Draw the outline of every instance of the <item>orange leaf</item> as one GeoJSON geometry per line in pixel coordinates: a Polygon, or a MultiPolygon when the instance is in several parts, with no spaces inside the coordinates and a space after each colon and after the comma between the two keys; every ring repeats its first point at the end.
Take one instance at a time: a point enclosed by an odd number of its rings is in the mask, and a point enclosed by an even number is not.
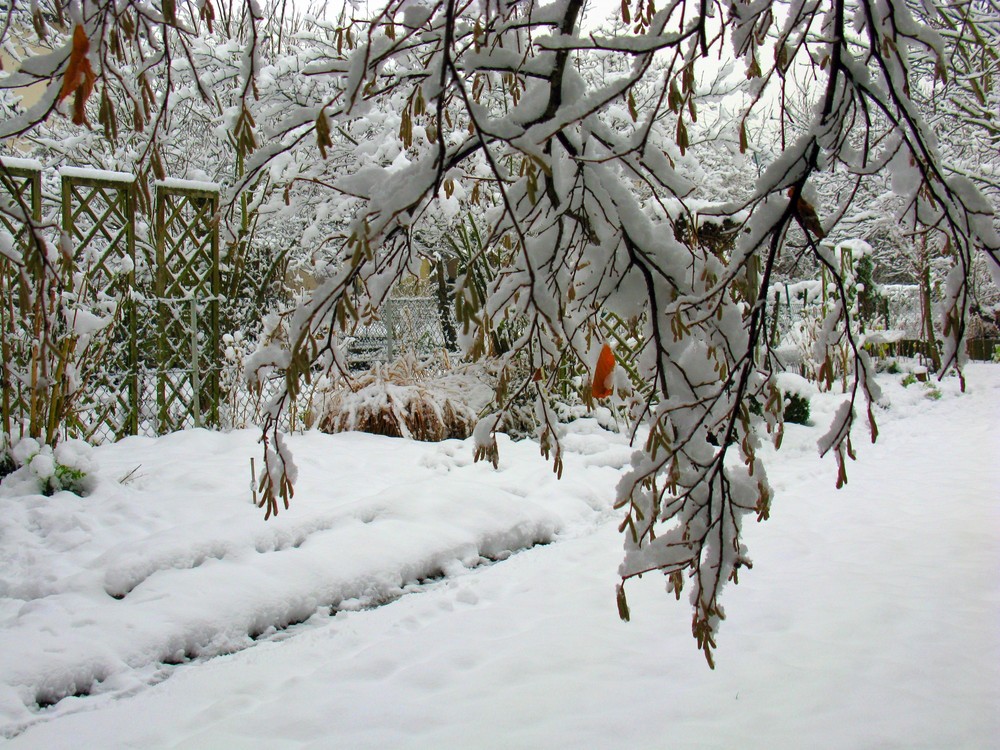
{"type": "Polygon", "coordinates": [[[613,389],[609,384],[610,377],[616,365],[616,361],[613,352],[608,344],[604,344],[599,356],[594,374],[591,392],[594,398],[603,399],[611,395],[613,389]]]}
{"type": "Polygon", "coordinates": [[[85,103],[93,90],[96,79],[88,55],[90,44],[82,25],[77,25],[74,30],[72,48],[58,100],[61,102],[71,94],[75,94],[72,122],[79,125],[87,124],[85,112],[85,103]]]}

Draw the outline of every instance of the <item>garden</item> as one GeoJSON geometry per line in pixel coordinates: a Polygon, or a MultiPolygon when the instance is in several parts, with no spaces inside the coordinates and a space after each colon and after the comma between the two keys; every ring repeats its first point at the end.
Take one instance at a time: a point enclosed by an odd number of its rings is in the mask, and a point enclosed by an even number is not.
{"type": "Polygon", "coordinates": [[[0,734],[14,746],[279,747],[803,746],[985,746],[997,732],[997,606],[996,414],[1000,405],[1000,234],[996,113],[1000,31],[992,3],[675,3],[629,0],[607,7],[574,1],[466,4],[394,0],[379,6],[308,7],[285,0],[97,3],[11,2],[0,40],[0,734]]]}

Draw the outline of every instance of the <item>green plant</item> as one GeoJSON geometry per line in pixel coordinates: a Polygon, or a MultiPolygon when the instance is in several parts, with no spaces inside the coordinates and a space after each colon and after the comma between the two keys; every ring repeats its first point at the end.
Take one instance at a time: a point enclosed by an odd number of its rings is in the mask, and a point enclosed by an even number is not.
{"type": "Polygon", "coordinates": [[[56,463],[54,473],[50,478],[43,492],[47,497],[59,491],[67,491],[82,496],[87,493],[87,483],[88,475],[83,469],[56,463]]]}
{"type": "Polygon", "coordinates": [[[787,393],[785,399],[785,403],[783,415],[784,422],[796,424],[806,424],[810,416],[810,403],[808,397],[795,393],[787,393]]]}
{"type": "Polygon", "coordinates": [[[6,455],[14,469],[9,472],[12,480],[17,476],[29,487],[46,496],[51,496],[60,491],[67,491],[82,496],[89,492],[93,484],[92,474],[94,469],[90,446],[79,440],[67,440],[54,447],[42,444],[30,436],[19,440],[6,455]]]}
{"type": "Polygon", "coordinates": [[[11,452],[11,443],[9,437],[6,433],[0,433],[0,479],[15,471],[17,467],[11,452]]]}
{"type": "Polygon", "coordinates": [[[890,360],[885,371],[890,374],[898,374],[902,371],[897,361],[895,360],[890,360]]]}
{"type": "Polygon", "coordinates": [[[992,358],[992,361],[996,363],[1000,363],[1000,344],[995,346],[992,358]]]}
{"type": "MultiPolygon", "coordinates": [[[[454,294],[455,319],[465,336],[479,323],[480,337],[470,351],[474,359],[484,354],[501,355],[509,352],[523,329],[523,323],[514,316],[495,320],[483,319],[482,310],[489,296],[489,288],[496,278],[499,270],[511,262],[510,251],[502,242],[493,247],[487,243],[471,212],[465,220],[461,221],[444,238],[451,251],[451,256],[457,260],[456,266],[457,276],[454,294]]],[[[442,319],[448,317],[442,310],[442,319]]]]}
{"type": "Polygon", "coordinates": [[[903,387],[907,387],[918,381],[915,376],[912,372],[906,374],[902,380],[901,383],[903,387]]]}
{"type": "Polygon", "coordinates": [[[926,391],[925,395],[927,399],[935,400],[939,400],[942,396],[941,392],[934,384],[930,383],[925,384],[926,391]]]}

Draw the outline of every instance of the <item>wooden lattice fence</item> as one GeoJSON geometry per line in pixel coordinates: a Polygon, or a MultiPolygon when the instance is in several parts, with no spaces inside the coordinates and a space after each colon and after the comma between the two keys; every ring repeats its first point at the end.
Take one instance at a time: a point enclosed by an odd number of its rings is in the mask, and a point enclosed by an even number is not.
{"type": "Polygon", "coordinates": [[[25,265],[15,262],[14,258],[23,258],[30,263],[32,255],[29,249],[29,224],[40,222],[42,204],[41,181],[42,165],[36,161],[4,158],[0,171],[0,190],[9,201],[8,212],[0,212],[0,231],[6,234],[0,242],[10,245],[6,252],[0,252],[0,286],[5,291],[0,302],[0,430],[11,435],[16,414],[26,420],[30,419],[32,408],[31,386],[24,375],[30,370],[34,334],[27,311],[32,302],[25,293],[30,285],[27,275],[31,269],[25,265]]]}
{"type": "Polygon", "coordinates": [[[112,441],[137,432],[140,392],[137,364],[136,312],[130,292],[135,286],[135,177],[127,173],[65,168],[60,171],[63,234],[72,242],[72,254],[76,268],[85,280],[77,294],[77,303],[91,307],[97,313],[107,315],[110,311],[104,308],[109,297],[119,300],[114,327],[102,356],[88,361],[89,367],[80,374],[83,382],[77,408],[68,428],[80,437],[93,442],[112,441]]]}
{"type": "MultiPolygon", "coordinates": [[[[218,229],[214,219],[219,207],[219,190],[212,185],[174,180],[157,183],[154,221],[137,252],[136,184],[132,174],[65,167],[60,172],[60,207],[62,237],[48,236],[48,241],[70,256],[71,308],[77,314],[105,320],[100,347],[73,376],[77,379],[73,408],[61,427],[63,434],[99,443],[135,434],[162,434],[187,427],[218,425],[222,395],[220,373],[220,269],[218,229]]],[[[27,433],[39,388],[26,374],[37,369],[37,335],[24,308],[30,301],[5,293],[0,309],[0,335],[3,387],[0,429],[10,434],[27,433]]],[[[14,258],[34,259],[27,242],[28,214],[36,224],[42,219],[42,167],[38,163],[4,157],[0,169],[0,195],[8,209],[0,214],[0,241],[10,244],[11,253],[0,253],[0,277],[5,291],[32,288],[24,275],[32,269],[14,258]]]]}
{"type": "Polygon", "coordinates": [[[218,232],[214,220],[219,204],[218,187],[170,181],[158,184],[156,196],[156,228],[155,296],[157,301],[159,328],[157,339],[157,403],[159,432],[167,432],[191,426],[218,425],[220,398],[220,320],[219,297],[221,285],[218,232]]]}

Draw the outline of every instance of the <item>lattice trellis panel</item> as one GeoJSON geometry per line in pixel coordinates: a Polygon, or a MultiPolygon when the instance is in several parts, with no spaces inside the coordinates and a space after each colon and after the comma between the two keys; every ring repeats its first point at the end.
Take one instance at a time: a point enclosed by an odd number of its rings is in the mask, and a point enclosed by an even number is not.
{"type": "Polygon", "coordinates": [[[157,410],[158,431],[164,433],[192,426],[218,426],[221,396],[219,379],[220,345],[219,293],[221,287],[218,232],[214,217],[219,208],[218,190],[172,182],[158,184],[156,195],[156,260],[155,293],[158,307],[157,410]]]}
{"type": "MultiPolygon", "coordinates": [[[[15,206],[28,213],[37,221],[41,219],[41,166],[30,165],[29,160],[15,160],[4,159],[0,172],[0,184],[15,206]]],[[[22,248],[25,243],[26,226],[24,222],[16,220],[0,212],[0,225],[9,233],[22,248]]]]}
{"type": "MultiPolygon", "coordinates": [[[[97,306],[109,295],[119,297],[122,306],[116,330],[110,332],[111,342],[99,363],[100,369],[82,374],[84,385],[74,423],[68,426],[70,432],[92,442],[102,442],[137,433],[139,388],[137,365],[136,314],[130,291],[134,285],[135,249],[135,177],[131,174],[84,169],[66,168],[61,171],[63,230],[73,241],[75,266],[84,273],[85,281],[80,301],[97,306]]],[[[100,313],[107,314],[106,308],[99,308],[100,313]]]]}
{"type": "Polygon", "coordinates": [[[640,377],[637,366],[643,343],[641,339],[640,327],[637,321],[628,321],[611,312],[605,311],[602,315],[600,321],[600,329],[603,336],[613,347],[617,364],[628,376],[635,390],[645,396],[650,396],[653,389],[652,384],[640,377]]]}
{"type": "MultiPolygon", "coordinates": [[[[30,386],[27,376],[31,363],[33,332],[24,328],[27,317],[21,314],[21,307],[29,302],[19,276],[19,265],[0,252],[0,352],[0,430],[9,434],[25,425],[30,411],[30,386]]],[[[30,164],[26,161],[4,159],[0,172],[0,188],[10,200],[13,211],[25,213],[38,222],[41,217],[41,165],[30,164]]],[[[13,243],[12,249],[23,256],[28,249],[27,222],[0,212],[0,229],[8,234],[13,243]]]]}

